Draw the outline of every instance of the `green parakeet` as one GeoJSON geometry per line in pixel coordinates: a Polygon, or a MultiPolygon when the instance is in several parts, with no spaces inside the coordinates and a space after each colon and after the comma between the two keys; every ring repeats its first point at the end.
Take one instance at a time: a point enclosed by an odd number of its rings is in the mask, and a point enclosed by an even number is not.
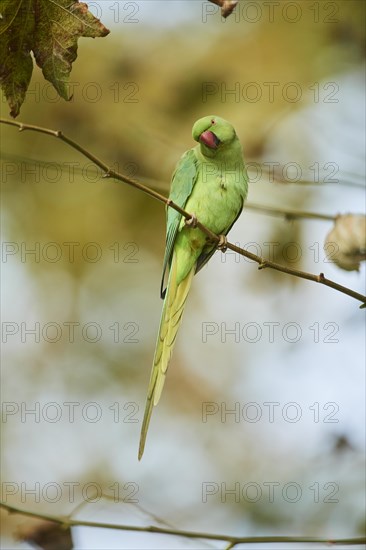
{"type": "MultiPolygon", "coordinates": [[[[244,163],[241,145],[233,127],[229,122],[217,116],[206,116],[195,123],[192,130],[193,139],[200,144],[184,153],[177,166],[172,178],[171,189],[169,198],[192,215],[215,234],[226,235],[240,214],[247,195],[248,179],[244,163]]],[[[159,402],[177,334],[181,322],[184,307],[193,277],[207,262],[216,250],[217,244],[212,242],[194,223],[189,223],[174,209],[167,207],[167,226],[166,243],[161,290],[161,296],[164,301],[147,397],[146,407],[141,432],[139,451],[139,459],[143,456],[147,432],[153,408],[159,402]],[[165,274],[168,270],[167,286],[164,291],[165,274]]]]}

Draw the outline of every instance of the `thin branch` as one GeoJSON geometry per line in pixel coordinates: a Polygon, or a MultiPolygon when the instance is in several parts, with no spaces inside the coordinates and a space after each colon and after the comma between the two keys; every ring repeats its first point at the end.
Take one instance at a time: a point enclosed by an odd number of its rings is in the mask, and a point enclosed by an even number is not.
{"type": "Polygon", "coordinates": [[[272,170],[268,167],[268,163],[260,161],[261,160],[250,158],[252,159],[247,159],[248,166],[247,168],[249,173],[254,172],[255,174],[255,179],[258,175],[258,168],[261,170],[260,179],[267,174],[269,183],[274,183],[282,185],[315,186],[338,185],[357,188],[365,190],[364,175],[351,174],[350,172],[335,172],[334,175],[346,176],[341,179],[328,179],[331,175],[326,172],[320,172],[316,179],[309,179],[303,178],[297,179],[290,179],[285,177],[283,173],[287,165],[280,165],[272,168],[272,170]],[[361,181],[352,181],[349,177],[357,178],[361,181]],[[255,164],[255,170],[250,164],[255,164]]]}
{"type": "MultiPolygon", "coordinates": [[[[314,186],[319,187],[323,187],[327,185],[335,185],[356,188],[365,190],[365,186],[363,182],[355,182],[350,180],[342,179],[344,180],[325,181],[320,179],[320,181],[316,181],[308,179],[301,179],[294,181],[289,180],[279,176],[276,173],[272,175],[268,170],[267,173],[270,177],[269,182],[278,184],[283,185],[314,186]]],[[[323,177],[327,177],[326,173],[323,177]]]]}
{"type": "Polygon", "coordinates": [[[20,131],[30,130],[55,137],[68,144],[69,146],[78,151],[84,156],[90,160],[104,172],[104,177],[106,178],[110,177],[122,181],[127,184],[137,188],[162,202],[166,203],[167,199],[158,193],[150,189],[139,182],[131,178],[117,172],[108,167],[108,165],[91,153],[85,149],[76,142],[64,135],[61,131],[57,131],[32,125],[25,124],[10,120],[0,118],[0,123],[18,127],[20,131]]]}
{"type": "Polygon", "coordinates": [[[254,210],[260,213],[281,217],[288,221],[292,221],[298,219],[313,219],[325,221],[335,221],[338,216],[331,215],[327,215],[318,213],[287,210],[277,209],[272,207],[260,205],[248,202],[244,205],[248,209],[254,210]]]}
{"type": "MultiPolygon", "coordinates": [[[[288,221],[293,221],[299,219],[311,219],[323,221],[335,221],[337,217],[336,215],[330,215],[298,210],[281,209],[268,206],[255,204],[246,200],[245,207],[246,210],[254,210],[260,214],[280,217],[288,221]]],[[[49,169],[49,168],[61,171],[65,170],[62,164],[54,161],[47,161],[39,159],[26,157],[21,155],[7,153],[3,154],[3,158],[15,161],[29,164],[32,163],[49,169]]],[[[150,187],[148,188],[158,191],[158,192],[166,190],[166,185],[154,179],[144,177],[139,179],[150,187]]],[[[82,174],[82,168],[73,167],[73,173],[82,174]]],[[[302,183],[299,181],[295,183],[302,183]]]]}
{"type": "MultiPolygon", "coordinates": [[[[112,178],[125,183],[140,190],[177,211],[187,220],[192,219],[192,215],[177,205],[170,199],[144,185],[136,180],[119,173],[112,169],[106,164],[77,143],[66,136],[60,131],[56,131],[36,126],[25,124],[10,120],[0,118],[0,123],[18,127],[20,131],[30,130],[56,137],[78,151],[100,168],[102,169],[106,178],[112,178]]],[[[269,268],[294,276],[322,284],[362,302],[361,307],[366,307],[366,296],[341,285],[325,277],[323,273],[317,275],[287,267],[258,256],[235,245],[227,242],[227,248],[259,264],[259,269],[269,268]]],[[[211,231],[197,220],[196,226],[202,230],[214,243],[220,243],[220,237],[211,231]]]]}
{"type": "Polygon", "coordinates": [[[255,255],[245,250],[230,243],[226,247],[254,261],[259,264],[258,269],[270,268],[294,276],[322,284],[356,299],[362,302],[361,308],[366,306],[366,296],[326,278],[323,273],[317,275],[287,267],[255,255]]]}
{"type": "Polygon", "coordinates": [[[142,527],[137,526],[75,520],[65,517],[28,511],[0,502],[0,506],[10,513],[46,520],[59,524],[66,528],[80,526],[78,527],[100,528],[127,531],[155,533],[178,536],[189,538],[222,541],[229,543],[229,549],[239,544],[260,543],[313,543],[329,545],[364,545],[366,542],[366,538],[362,537],[357,537],[345,539],[327,539],[316,537],[305,537],[301,536],[297,537],[279,536],[249,537],[237,537],[228,535],[189,531],[151,526],[142,527]]]}

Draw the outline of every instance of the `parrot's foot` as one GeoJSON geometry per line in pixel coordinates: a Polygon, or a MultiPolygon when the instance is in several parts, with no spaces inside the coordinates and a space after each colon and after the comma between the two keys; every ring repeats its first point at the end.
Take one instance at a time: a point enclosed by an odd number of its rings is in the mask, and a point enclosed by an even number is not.
{"type": "Polygon", "coordinates": [[[190,218],[185,220],[185,225],[192,228],[196,228],[197,226],[197,218],[193,213],[190,218]]]}
{"type": "Polygon", "coordinates": [[[226,235],[219,235],[219,241],[217,246],[218,250],[220,250],[224,253],[226,252],[227,248],[228,241],[226,235]]]}

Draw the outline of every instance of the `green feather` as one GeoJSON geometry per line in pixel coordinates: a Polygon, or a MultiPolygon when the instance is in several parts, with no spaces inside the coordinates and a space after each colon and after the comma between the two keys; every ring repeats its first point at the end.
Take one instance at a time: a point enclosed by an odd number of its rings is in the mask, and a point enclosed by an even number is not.
{"type": "MultiPolygon", "coordinates": [[[[177,205],[184,209],[187,201],[195,184],[197,177],[197,160],[193,148],[184,154],[177,165],[172,177],[171,188],[169,198],[177,205]]],[[[173,252],[176,235],[182,218],[181,214],[172,208],[167,207],[167,225],[166,246],[163,267],[163,272],[161,286],[161,297],[164,298],[165,290],[163,289],[166,271],[170,264],[173,252]]]]}
{"type": "MultiPolygon", "coordinates": [[[[217,116],[209,116],[199,120],[193,125],[192,136],[200,144],[183,154],[172,177],[170,199],[178,205],[197,217],[200,222],[216,234],[226,235],[240,214],[247,195],[248,181],[240,143],[231,124],[217,116]]],[[[199,228],[187,226],[183,217],[169,206],[167,212],[167,232],[161,291],[164,302],[148,391],[145,412],[141,432],[139,451],[139,460],[142,457],[153,407],[160,399],[177,334],[182,318],[184,308],[193,277],[207,262],[215,251],[216,247],[199,228]],[[165,275],[169,268],[167,288],[163,291],[165,275]]]]}

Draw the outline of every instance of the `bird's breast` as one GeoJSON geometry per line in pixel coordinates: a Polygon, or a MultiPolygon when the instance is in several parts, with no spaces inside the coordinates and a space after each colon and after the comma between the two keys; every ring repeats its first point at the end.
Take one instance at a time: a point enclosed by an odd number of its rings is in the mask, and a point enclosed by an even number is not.
{"type": "Polygon", "coordinates": [[[231,225],[236,218],[241,208],[243,201],[243,190],[242,186],[237,179],[234,174],[229,175],[225,174],[219,174],[215,177],[209,178],[205,181],[197,182],[189,199],[186,204],[185,209],[196,216],[198,220],[215,233],[221,233],[226,231],[231,225]]]}

